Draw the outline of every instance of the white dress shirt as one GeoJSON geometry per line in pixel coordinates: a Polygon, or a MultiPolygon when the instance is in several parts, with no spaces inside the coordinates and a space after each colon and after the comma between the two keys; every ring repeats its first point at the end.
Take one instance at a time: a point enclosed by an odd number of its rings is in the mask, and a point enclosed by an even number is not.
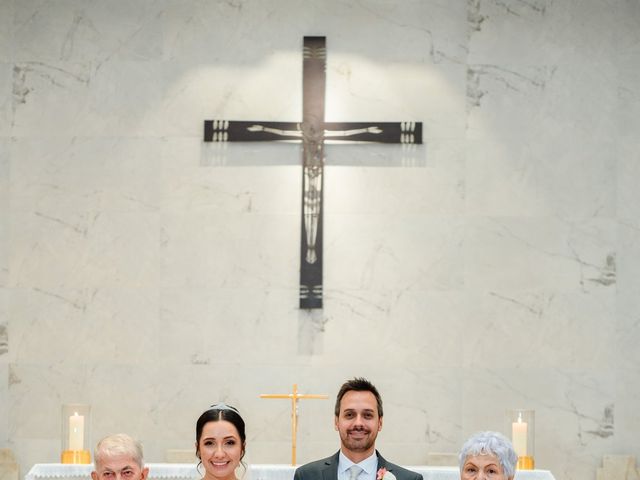
{"type": "MultiPolygon", "coordinates": [[[[375,452],[369,457],[356,464],[364,470],[358,476],[357,480],[376,480],[378,461],[376,453],[375,452]]],[[[349,480],[350,472],[347,471],[354,463],[344,455],[341,450],[339,454],[338,471],[338,480],[349,480]]]]}

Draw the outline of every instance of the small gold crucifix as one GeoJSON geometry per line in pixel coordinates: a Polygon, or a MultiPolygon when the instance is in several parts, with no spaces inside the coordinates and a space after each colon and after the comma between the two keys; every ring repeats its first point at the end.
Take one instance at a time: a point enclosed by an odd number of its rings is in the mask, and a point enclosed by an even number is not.
{"type": "Polygon", "coordinates": [[[292,421],[292,466],[296,466],[296,443],[297,421],[297,403],[299,399],[328,399],[328,395],[318,394],[298,394],[297,384],[293,384],[293,393],[287,394],[260,394],[260,398],[281,399],[291,399],[291,403],[292,411],[291,415],[292,421]]]}

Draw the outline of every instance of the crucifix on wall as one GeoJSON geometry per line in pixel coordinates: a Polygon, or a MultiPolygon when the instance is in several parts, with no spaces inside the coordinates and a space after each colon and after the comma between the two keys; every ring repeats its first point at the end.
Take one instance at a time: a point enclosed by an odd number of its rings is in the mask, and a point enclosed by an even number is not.
{"type": "Polygon", "coordinates": [[[303,160],[300,280],[300,292],[299,305],[301,309],[317,309],[323,306],[323,188],[324,144],[325,140],[345,142],[365,142],[407,144],[422,144],[422,122],[325,122],[326,37],[304,37],[303,54],[303,122],[285,122],[204,120],[204,142],[296,141],[301,141],[303,146],[303,160]]]}
{"type": "Polygon", "coordinates": [[[297,388],[297,384],[293,384],[293,392],[284,394],[260,394],[260,398],[277,399],[291,399],[291,411],[292,433],[292,456],[291,465],[296,466],[297,436],[298,412],[298,401],[305,399],[328,399],[328,395],[322,394],[299,394],[297,388]]]}

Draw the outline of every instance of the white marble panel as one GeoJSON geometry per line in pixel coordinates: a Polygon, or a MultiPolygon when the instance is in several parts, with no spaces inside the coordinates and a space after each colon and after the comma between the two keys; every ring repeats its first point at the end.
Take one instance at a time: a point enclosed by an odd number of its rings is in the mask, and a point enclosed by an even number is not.
{"type": "Polygon", "coordinates": [[[297,227],[300,222],[302,167],[297,165],[293,166],[271,165],[252,167],[240,167],[231,164],[221,167],[204,167],[195,165],[182,168],[175,168],[165,172],[164,183],[163,207],[168,212],[206,212],[216,214],[224,212],[236,214],[260,214],[275,213],[289,215],[299,220],[293,222],[297,227]]]}
{"type": "Polygon", "coordinates": [[[160,62],[120,61],[110,61],[97,66],[90,62],[64,62],[60,61],[44,62],[31,61],[16,63],[14,77],[14,101],[16,105],[12,135],[20,137],[33,136],[36,131],[40,137],[71,136],[116,136],[133,137],[143,135],[161,136],[170,124],[170,119],[158,114],[157,110],[164,95],[165,85],[160,62]]]}
{"type": "Polygon", "coordinates": [[[384,63],[376,59],[365,59],[349,54],[338,54],[328,57],[327,68],[326,116],[327,121],[422,121],[424,140],[460,138],[465,134],[465,68],[459,65],[435,65],[416,63],[404,63],[398,62],[384,63]]]}
{"type": "MultiPolygon", "coordinates": [[[[640,129],[640,86],[640,72],[638,67],[640,64],[640,47],[635,46],[638,52],[620,55],[617,68],[618,74],[618,105],[616,119],[618,120],[616,125],[618,136],[623,146],[637,145],[638,137],[638,132],[640,129]]],[[[640,39],[635,41],[640,43],[640,39]]]]}
{"type": "Polygon", "coordinates": [[[158,305],[158,289],[126,288],[88,288],[76,289],[56,288],[46,289],[37,287],[32,289],[12,289],[11,302],[9,309],[9,328],[12,347],[10,353],[11,361],[22,364],[33,364],[42,363],[58,368],[80,365],[93,358],[99,358],[108,363],[144,364],[157,361],[159,352],[158,305]]]}
{"type": "Polygon", "coordinates": [[[596,467],[600,464],[603,451],[610,451],[613,446],[615,407],[615,382],[607,369],[584,370],[555,368],[523,369],[505,368],[490,370],[478,367],[468,370],[462,390],[463,402],[463,440],[474,432],[481,430],[495,430],[508,433],[505,423],[505,412],[510,409],[523,408],[535,410],[535,459],[537,468],[551,470],[556,478],[568,480],[580,480],[593,477],[596,467]]]}
{"type": "MultiPolygon", "coordinates": [[[[640,348],[638,348],[638,338],[640,338],[640,298],[638,294],[638,288],[635,284],[633,288],[624,289],[620,291],[617,296],[616,311],[616,333],[615,344],[617,356],[617,364],[619,368],[634,370],[640,363],[640,348]]],[[[635,277],[636,279],[638,274],[636,271],[635,277]]]]}
{"type": "Polygon", "coordinates": [[[24,478],[34,464],[39,463],[60,463],[60,439],[54,441],[49,439],[33,438],[26,439],[17,439],[9,443],[9,448],[11,448],[19,462],[19,478],[24,478]],[[24,463],[20,460],[24,459],[24,463]]]}
{"type": "Polygon", "coordinates": [[[235,63],[255,61],[262,57],[256,54],[261,48],[299,51],[303,35],[324,35],[328,37],[329,52],[336,50],[378,58],[382,62],[392,59],[458,63],[464,61],[466,36],[465,5],[438,0],[403,2],[400,7],[386,1],[372,1],[365,4],[335,2],[301,3],[294,0],[270,1],[251,0],[242,2],[240,9],[237,4],[193,2],[191,9],[185,9],[182,1],[167,1],[165,46],[167,58],[195,57],[200,60],[235,63]],[[396,42],[388,42],[388,38],[403,38],[400,49],[396,42]],[[234,55],[233,51],[243,52],[242,58],[234,55]]]}
{"type": "Polygon", "coordinates": [[[538,139],[522,142],[516,141],[472,141],[467,143],[467,156],[466,201],[468,214],[523,217],[536,216],[555,216],[567,218],[613,217],[616,212],[616,176],[618,161],[616,144],[612,141],[568,144],[565,137],[557,134],[542,141],[538,139]]]}
{"type": "Polygon", "coordinates": [[[12,124],[11,133],[15,136],[42,136],[63,135],[71,133],[77,123],[89,125],[99,120],[86,114],[86,105],[89,97],[92,69],[90,63],[58,63],[24,62],[14,64],[13,69],[12,124]]]}
{"type": "Polygon", "coordinates": [[[640,217],[640,192],[634,180],[640,177],[640,138],[636,138],[625,142],[618,149],[617,174],[617,183],[616,187],[617,199],[617,203],[616,216],[623,224],[628,225],[632,228],[637,228],[640,217]]]}
{"type": "MultiPolygon", "coordinates": [[[[640,18],[637,4],[625,2],[625,14],[619,27],[616,31],[616,41],[619,47],[618,65],[620,76],[619,98],[620,120],[618,126],[622,140],[619,150],[618,173],[618,218],[622,221],[619,227],[620,245],[619,255],[621,259],[620,272],[618,323],[621,348],[620,365],[630,365],[635,368],[638,356],[637,340],[638,330],[637,320],[640,308],[637,302],[637,274],[639,270],[638,263],[637,240],[639,227],[637,222],[640,197],[633,181],[637,176],[639,166],[638,155],[638,132],[640,105],[640,90],[638,86],[639,75],[637,66],[640,62],[640,41],[637,35],[640,18]]],[[[635,408],[627,404],[626,400],[634,395],[629,396],[622,394],[628,413],[632,413],[635,408]]],[[[623,446],[629,435],[619,438],[619,444],[623,446]]],[[[632,426],[638,422],[631,419],[636,417],[632,414],[630,418],[626,416],[632,426]]],[[[621,387],[622,392],[627,391],[621,387]]]]}
{"type": "Polygon", "coordinates": [[[640,6],[637,2],[629,1],[623,1],[616,5],[616,9],[618,14],[618,22],[617,27],[614,33],[619,56],[622,59],[640,61],[640,39],[638,36],[638,26],[640,26],[640,6]]]}
{"type": "Polygon", "coordinates": [[[71,212],[62,210],[51,214],[38,212],[12,212],[8,221],[12,234],[9,245],[11,256],[9,263],[10,272],[8,281],[11,286],[39,288],[45,290],[61,288],[84,288],[127,287],[132,288],[157,285],[160,271],[159,253],[160,247],[160,231],[158,214],[143,212],[71,212]]]}
{"type": "MultiPolygon", "coordinates": [[[[148,118],[154,123],[154,129],[147,132],[165,135],[197,136],[201,138],[203,119],[300,121],[302,116],[302,48],[296,42],[296,48],[289,52],[263,51],[264,57],[255,63],[245,64],[188,63],[186,60],[158,65],[157,78],[147,80],[158,86],[160,96],[148,105],[148,118]]],[[[113,81],[125,81],[116,77],[113,81]]]]}
{"type": "Polygon", "coordinates": [[[452,369],[429,369],[426,363],[407,364],[399,369],[386,368],[377,374],[371,374],[371,378],[379,389],[383,398],[384,414],[383,429],[378,438],[377,446],[385,457],[406,465],[425,464],[428,452],[455,452],[459,449],[461,425],[459,421],[462,409],[462,396],[460,371],[452,369]]]}
{"type": "Polygon", "coordinates": [[[232,214],[202,212],[169,212],[163,215],[161,249],[162,272],[161,283],[167,287],[194,287],[225,288],[244,287],[270,289],[290,288],[297,284],[299,248],[299,216],[285,214],[231,213],[232,214]]]}
{"type": "Polygon", "coordinates": [[[108,434],[124,431],[141,440],[145,447],[145,459],[149,462],[163,461],[164,455],[163,443],[153,441],[161,436],[166,419],[157,414],[159,407],[167,398],[157,395],[161,385],[168,378],[157,364],[147,362],[142,365],[124,363],[113,365],[107,364],[94,366],[91,370],[93,388],[91,401],[93,421],[92,436],[95,442],[108,434]],[[113,394],[121,391],[120,395],[113,394]]]}
{"type": "Polygon", "coordinates": [[[271,143],[258,147],[242,143],[234,144],[203,144],[200,139],[173,140],[164,148],[162,157],[161,178],[162,189],[161,208],[165,211],[175,213],[183,212],[220,213],[275,213],[299,216],[301,208],[302,154],[300,145],[285,143],[271,143]]]}
{"type": "MultiPolygon", "coordinates": [[[[336,35],[344,39],[344,50],[350,50],[372,57],[379,57],[383,61],[394,58],[404,60],[417,57],[421,62],[444,63],[448,62],[457,63],[464,61],[465,55],[466,30],[463,21],[466,12],[464,5],[435,0],[437,1],[417,1],[405,2],[398,6],[383,1],[370,3],[365,5],[343,5],[344,12],[336,12],[342,17],[339,21],[335,16],[327,15],[324,23],[332,25],[336,35]],[[403,38],[403,46],[399,48],[388,38],[403,38]],[[374,49],[365,48],[367,43],[374,44],[374,49]],[[355,49],[351,44],[359,44],[355,49]]],[[[336,10],[337,4],[325,7],[329,13],[336,10]]]]}
{"type": "Polygon", "coordinates": [[[463,242],[465,231],[465,224],[459,217],[446,218],[407,213],[390,214],[327,214],[325,218],[325,283],[327,289],[348,292],[363,289],[375,291],[393,289],[399,291],[410,289],[434,289],[439,290],[460,289],[463,284],[464,267],[463,242]]]}
{"type": "MultiPolygon", "coordinates": [[[[6,286],[8,282],[9,272],[9,252],[8,245],[9,241],[8,222],[5,220],[0,220],[0,287],[6,286]]],[[[4,213],[1,215],[6,219],[8,215],[4,213]]],[[[0,209],[1,213],[5,209],[0,209]]]]}
{"type": "MultiPolygon", "coordinates": [[[[614,31],[616,46],[616,65],[619,79],[618,94],[619,101],[618,110],[619,123],[616,125],[621,139],[629,139],[637,152],[638,131],[640,131],[640,39],[637,33],[640,29],[640,7],[637,2],[622,2],[617,6],[620,11],[620,19],[614,31]]],[[[622,144],[629,147],[627,143],[622,144]]]]}
{"type": "MultiPolygon", "coordinates": [[[[555,138],[564,139],[567,146],[591,142],[610,142],[616,134],[618,99],[617,94],[617,74],[610,63],[595,64],[590,62],[574,65],[545,66],[493,65],[469,65],[467,78],[468,126],[468,138],[500,142],[505,138],[514,139],[524,143],[546,142],[555,138]]],[[[557,153],[563,154],[564,149],[560,148],[557,153]]]]}
{"type": "MultiPolygon", "coordinates": [[[[59,383],[64,383],[64,388],[71,390],[77,381],[79,376],[66,377],[56,366],[51,365],[47,367],[39,363],[35,365],[20,365],[13,363],[9,365],[9,401],[11,410],[15,413],[9,416],[9,424],[8,435],[14,442],[19,443],[19,438],[38,438],[56,442],[56,451],[60,448],[61,391],[59,383]]],[[[85,396],[80,396],[76,386],[74,391],[70,391],[68,403],[79,403],[85,396]]],[[[16,452],[19,458],[21,453],[16,452]]],[[[56,460],[52,457],[49,461],[56,460]]]]}
{"type": "Polygon", "coordinates": [[[640,410],[637,408],[640,403],[640,374],[637,367],[638,362],[637,359],[635,364],[628,367],[623,367],[618,370],[616,376],[616,400],[615,423],[614,447],[613,451],[635,456],[638,459],[640,459],[640,445],[637,441],[637,432],[640,431],[640,410]]]}
{"type": "Polygon", "coordinates": [[[617,251],[616,255],[618,266],[617,278],[618,277],[617,291],[621,296],[624,295],[631,297],[640,295],[640,285],[638,281],[640,273],[640,217],[636,217],[637,221],[627,220],[622,220],[619,224],[617,230],[617,251]]]}
{"type": "Polygon", "coordinates": [[[132,60],[141,61],[160,58],[162,53],[162,17],[156,2],[137,2],[133,4],[123,0],[118,0],[107,3],[93,0],[63,0],[54,4],[44,3],[32,0],[15,2],[14,40],[16,48],[15,55],[16,61],[37,61],[46,63],[54,61],[91,61],[97,64],[112,60],[132,60]]]}
{"type": "Polygon", "coordinates": [[[551,0],[535,0],[524,2],[507,2],[487,0],[475,0],[468,3],[469,25],[471,34],[469,44],[469,64],[496,64],[553,65],[569,63],[576,61],[610,61],[611,52],[616,50],[615,33],[620,28],[621,6],[624,2],[615,2],[615,6],[605,4],[596,0],[588,0],[577,2],[555,2],[551,0]]]}
{"type": "Polygon", "coordinates": [[[10,161],[11,139],[2,137],[4,138],[0,138],[0,205],[4,208],[9,208],[9,203],[10,177],[10,161]]]}
{"type": "MultiPolygon", "coordinates": [[[[408,366],[430,369],[460,367],[464,359],[461,349],[461,336],[467,317],[467,310],[464,303],[466,297],[460,292],[433,292],[415,289],[400,290],[391,285],[380,291],[335,289],[327,282],[326,302],[322,337],[324,361],[339,369],[346,365],[368,363],[404,369],[408,366]],[[359,344],[366,346],[367,354],[363,359],[362,348],[345,348],[345,343],[356,338],[359,344]]],[[[394,388],[401,388],[399,382],[394,388]]]]}
{"type": "Polygon", "coordinates": [[[603,219],[584,220],[571,222],[548,218],[521,218],[515,217],[497,218],[476,218],[468,222],[464,248],[465,254],[465,287],[474,290],[503,291],[536,290],[597,292],[604,289],[613,289],[616,281],[616,227],[613,222],[603,219]]]}
{"type": "Polygon", "coordinates": [[[296,302],[298,298],[298,288],[282,289],[262,289],[248,286],[243,288],[215,288],[201,286],[178,289],[161,289],[159,341],[160,361],[168,365],[216,365],[222,362],[228,362],[236,356],[240,345],[251,345],[243,351],[242,362],[248,364],[258,364],[268,357],[273,365],[286,364],[297,355],[298,337],[296,302]]]}
{"type": "Polygon", "coordinates": [[[616,345],[617,339],[615,324],[608,320],[615,316],[616,304],[616,293],[610,288],[591,292],[566,292],[537,290],[526,292],[514,290],[493,290],[483,294],[470,292],[463,302],[467,309],[466,321],[463,325],[465,334],[460,340],[461,357],[465,367],[470,368],[476,365],[482,365],[487,368],[502,368],[506,362],[512,368],[615,368],[617,351],[616,345]]]}
{"type": "Polygon", "coordinates": [[[327,163],[324,182],[325,210],[327,215],[340,214],[404,214],[427,214],[436,216],[459,215],[464,212],[465,204],[464,188],[465,176],[463,148],[455,142],[437,141],[413,150],[405,150],[401,145],[331,145],[326,149],[327,163]],[[363,162],[366,166],[358,167],[363,162]]]}
{"type": "MultiPolygon", "coordinates": [[[[10,316],[9,309],[9,305],[10,293],[8,289],[0,287],[0,364],[8,364],[9,354],[9,320],[10,316]]],[[[7,385],[6,378],[0,376],[0,404],[2,401],[2,393],[6,394],[6,390],[2,391],[2,387],[7,385]]],[[[3,413],[9,410],[2,409],[3,413]]],[[[4,441],[0,437],[0,442],[4,441]]]]}
{"type": "Polygon", "coordinates": [[[9,270],[9,251],[8,247],[9,239],[9,222],[8,220],[10,208],[9,200],[10,182],[10,172],[9,149],[8,142],[0,138],[0,286],[6,286],[9,270]]]}
{"type": "MultiPolygon", "coordinates": [[[[290,20],[294,14],[283,17],[279,15],[271,15],[274,8],[271,2],[244,1],[239,3],[192,1],[188,9],[184,7],[184,2],[177,0],[166,1],[163,11],[163,46],[165,58],[169,60],[185,59],[199,63],[205,61],[214,64],[245,64],[255,62],[264,57],[261,53],[263,49],[274,50],[286,45],[286,40],[293,35],[292,28],[276,27],[281,22],[290,25],[290,20]],[[278,30],[278,35],[267,35],[266,31],[272,25],[278,30]],[[236,53],[243,52],[242,56],[236,53]]],[[[279,2],[286,8],[288,2],[279,2]]]]}
{"type": "Polygon", "coordinates": [[[8,389],[9,385],[9,366],[8,362],[4,361],[2,356],[0,356],[0,411],[3,412],[0,416],[0,442],[1,448],[8,448],[9,438],[9,429],[8,427],[10,406],[9,401],[8,389]]]}
{"type": "Polygon", "coordinates": [[[15,45],[13,34],[14,16],[14,10],[15,6],[13,1],[0,2],[0,63],[7,61],[11,61],[13,58],[13,53],[15,45]]]}
{"type": "Polygon", "coordinates": [[[18,140],[13,143],[11,152],[12,158],[17,159],[11,163],[11,207],[13,211],[36,212],[43,216],[55,216],[59,211],[96,213],[107,212],[151,212],[159,210],[159,160],[162,144],[161,140],[117,138],[60,138],[41,140],[18,140]]]}
{"type": "MultiPolygon", "coordinates": [[[[13,65],[9,63],[0,62],[0,137],[5,137],[10,135],[13,118],[13,110],[14,106],[13,99],[13,65]]],[[[0,44],[4,43],[0,38],[0,44]]]]}

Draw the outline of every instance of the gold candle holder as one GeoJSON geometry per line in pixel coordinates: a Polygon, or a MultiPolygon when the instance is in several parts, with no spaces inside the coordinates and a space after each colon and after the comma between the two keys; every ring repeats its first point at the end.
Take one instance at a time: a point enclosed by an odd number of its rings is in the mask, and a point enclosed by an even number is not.
{"type": "Polygon", "coordinates": [[[66,464],[91,464],[91,455],[88,446],[90,442],[90,406],[78,404],[67,404],[62,406],[61,428],[61,442],[62,446],[61,463],[66,464]]]}
{"type": "Polygon", "coordinates": [[[534,453],[535,429],[535,413],[533,410],[519,409],[514,410],[508,410],[506,413],[506,427],[507,435],[511,440],[515,451],[518,457],[517,466],[517,470],[532,470],[535,468],[534,453]]]}

